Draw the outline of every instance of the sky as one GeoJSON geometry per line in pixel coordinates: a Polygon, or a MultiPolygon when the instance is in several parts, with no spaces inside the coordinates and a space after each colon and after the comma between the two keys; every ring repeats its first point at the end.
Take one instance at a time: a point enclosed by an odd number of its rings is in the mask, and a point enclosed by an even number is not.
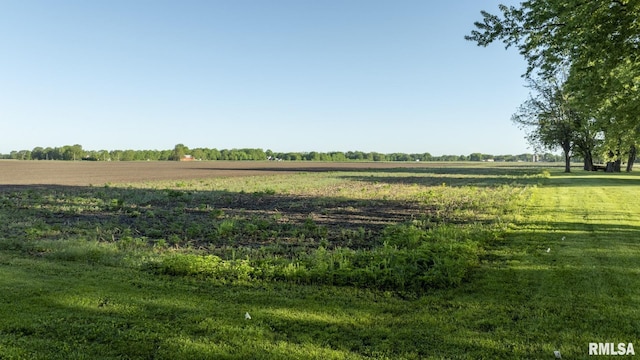
{"type": "Polygon", "coordinates": [[[518,1],[464,0],[454,1],[384,0],[0,0],[0,154],[18,150],[79,144],[86,150],[171,149],[180,142],[191,148],[262,148],[278,152],[299,151],[362,151],[446,154],[518,154],[530,152],[523,133],[509,119],[528,95],[522,75],[527,65],[516,49],[506,50],[500,42],[485,48],[464,40],[483,9],[496,14],[498,2],[514,6],[518,1]]]}

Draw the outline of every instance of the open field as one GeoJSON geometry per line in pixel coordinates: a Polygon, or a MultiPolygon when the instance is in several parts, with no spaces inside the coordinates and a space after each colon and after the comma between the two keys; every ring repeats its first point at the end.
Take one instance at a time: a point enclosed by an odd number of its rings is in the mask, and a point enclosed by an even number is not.
{"type": "MultiPolygon", "coordinates": [[[[638,343],[640,295],[638,234],[640,205],[626,200],[639,196],[637,174],[562,174],[558,170],[527,166],[500,166],[485,164],[411,164],[221,163],[130,163],[112,172],[99,169],[113,164],[66,163],[70,170],[44,180],[32,174],[47,174],[42,168],[9,179],[4,170],[0,196],[0,345],[0,359],[147,358],[380,359],[551,359],[559,349],[565,358],[587,358],[589,342],[638,343]],[[79,180],[78,169],[93,169],[92,178],[79,180]],[[141,178],[137,170],[145,166],[153,178],[141,178]]],[[[0,166],[22,166],[17,162],[0,162],[0,166]]]]}
{"type": "MultiPolygon", "coordinates": [[[[475,166],[468,163],[413,163],[391,162],[288,162],[246,161],[174,162],[170,161],[134,162],[50,161],[28,161],[0,160],[0,185],[24,185],[39,184],[85,186],[100,186],[106,183],[124,183],[228,177],[286,174],[305,172],[364,170],[369,169],[425,168],[446,168],[475,166]]],[[[507,167],[517,165],[513,163],[509,164],[504,163],[507,167]]],[[[520,164],[521,167],[528,164],[520,164]]]]}

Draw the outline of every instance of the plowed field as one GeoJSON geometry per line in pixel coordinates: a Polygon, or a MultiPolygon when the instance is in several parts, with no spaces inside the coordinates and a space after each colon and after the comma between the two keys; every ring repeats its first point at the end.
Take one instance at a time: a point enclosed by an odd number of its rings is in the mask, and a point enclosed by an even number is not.
{"type": "Polygon", "coordinates": [[[119,162],[61,161],[0,161],[0,185],[69,185],[74,186],[103,185],[107,183],[128,183],[145,181],[178,180],[221,177],[263,175],[282,173],[361,170],[366,169],[383,169],[434,166],[420,163],[381,163],[365,162],[361,163],[309,162],[276,162],[260,161],[238,162],[233,161],[205,162],[119,162]]]}

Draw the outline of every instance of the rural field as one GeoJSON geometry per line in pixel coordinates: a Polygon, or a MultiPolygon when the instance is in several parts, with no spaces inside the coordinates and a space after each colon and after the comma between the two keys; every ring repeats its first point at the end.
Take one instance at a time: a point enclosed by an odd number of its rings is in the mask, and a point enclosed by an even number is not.
{"type": "Polygon", "coordinates": [[[353,162],[306,162],[236,161],[175,162],[159,161],[137,162],[49,161],[38,161],[34,162],[26,161],[0,160],[0,185],[34,185],[38,184],[57,185],[84,186],[94,185],[99,186],[110,183],[124,183],[203,179],[208,178],[287,174],[303,172],[315,172],[359,170],[370,169],[390,169],[440,166],[427,163],[353,162]]]}
{"type": "Polygon", "coordinates": [[[622,343],[627,356],[640,344],[640,250],[638,246],[640,178],[637,174],[565,173],[549,164],[429,163],[182,162],[114,162],[0,161],[0,359],[554,359],[558,350],[564,359],[589,358],[589,343],[622,343]]]}

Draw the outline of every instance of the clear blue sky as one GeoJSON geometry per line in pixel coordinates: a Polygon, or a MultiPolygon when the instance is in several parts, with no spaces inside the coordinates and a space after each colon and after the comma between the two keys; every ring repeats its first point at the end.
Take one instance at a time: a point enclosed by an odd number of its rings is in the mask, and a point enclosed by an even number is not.
{"type": "Polygon", "coordinates": [[[510,122],[510,116],[528,96],[521,76],[527,66],[515,49],[506,50],[500,43],[484,49],[464,40],[483,9],[496,13],[498,3],[513,4],[517,1],[337,0],[2,0],[0,6],[0,153],[43,146],[82,145],[86,149],[170,149],[179,142],[192,147],[239,148],[247,147],[287,151],[328,151],[429,152],[434,155],[479,153],[514,154],[529,152],[522,132],[510,122]]]}

